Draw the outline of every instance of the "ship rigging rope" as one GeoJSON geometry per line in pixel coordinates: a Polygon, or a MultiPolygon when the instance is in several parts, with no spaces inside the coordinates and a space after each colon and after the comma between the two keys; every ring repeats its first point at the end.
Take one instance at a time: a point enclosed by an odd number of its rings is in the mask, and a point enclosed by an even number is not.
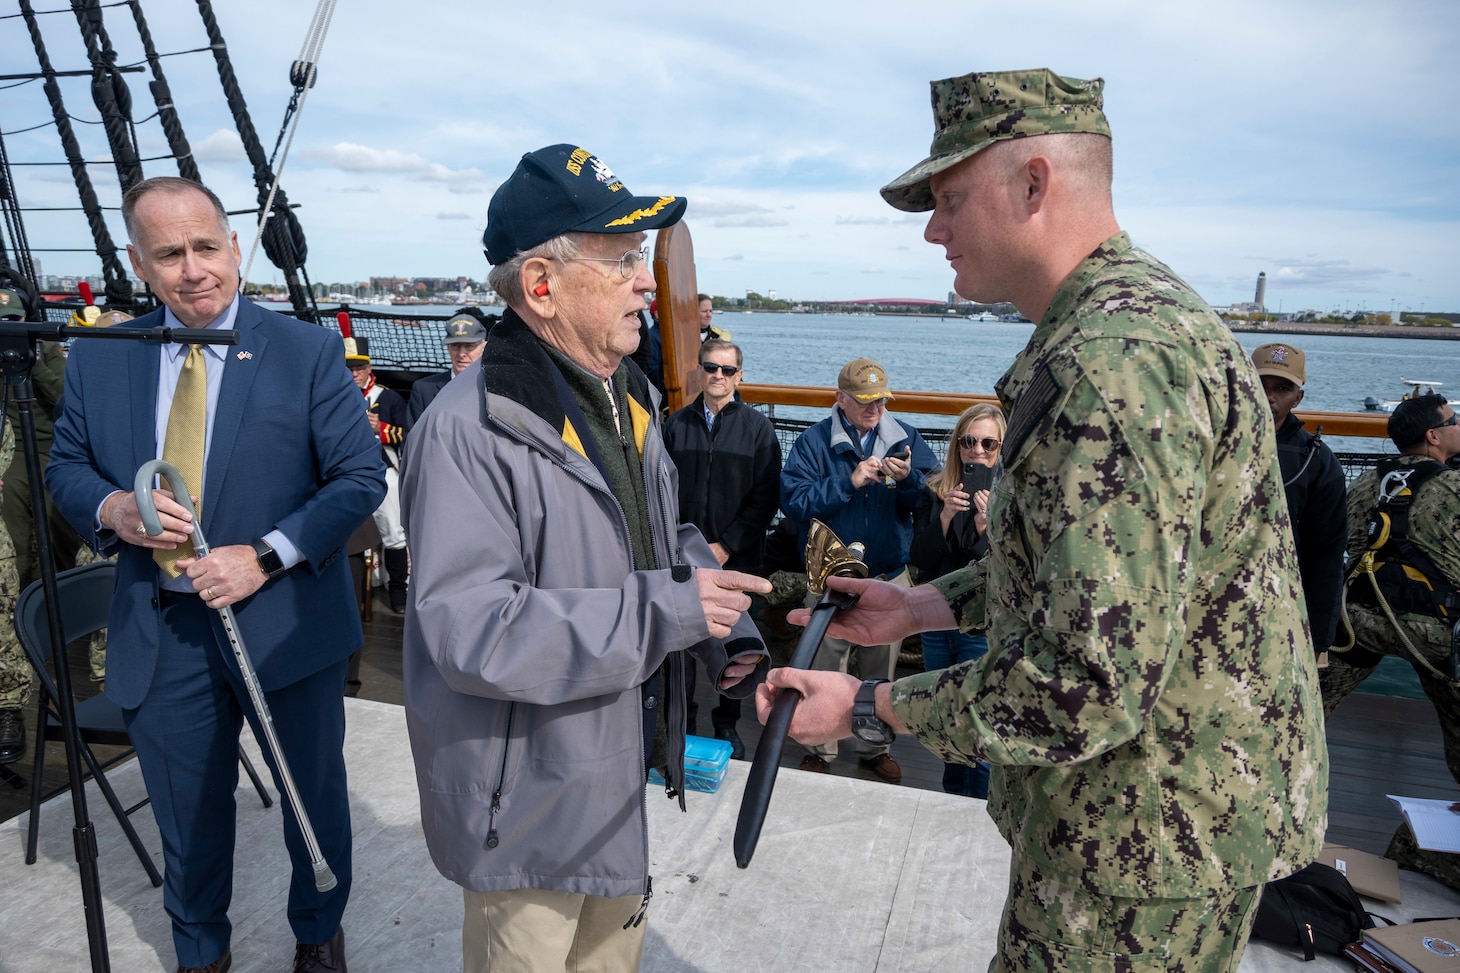
{"type": "Polygon", "coordinates": [[[304,102],[315,81],[318,63],[335,5],[335,0],[318,0],[317,5],[298,60],[291,69],[291,79],[295,86],[298,105],[296,110],[291,100],[292,119],[286,118],[288,135],[274,171],[274,177],[265,203],[261,208],[256,232],[239,285],[240,293],[244,292],[258,248],[261,242],[265,226],[271,214],[276,193],[302,114],[304,102]]]}
{"type": "MultiPolygon", "coordinates": [[[[69,14],[74,13],[74,9],[70,7],[52,10],[32,11],[35,16],[39,16],[61,14],[69,14]]],[[[129,0],[117,0],[117,2],[98,5],[103,9],[125,5],[129,0]]],[[[27,16],[21,12],[16,14],[0,15],[0,20],[5,20],[19,18],[27,16]]]]}

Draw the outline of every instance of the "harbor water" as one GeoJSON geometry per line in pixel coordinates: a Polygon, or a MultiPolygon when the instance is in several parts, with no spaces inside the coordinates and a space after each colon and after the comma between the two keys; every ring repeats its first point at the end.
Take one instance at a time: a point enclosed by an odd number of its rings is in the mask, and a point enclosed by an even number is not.
{"type": "MultiPolygon", "coordinates": [[[[851,358],[863,356],[879,361],[888,371],[891,388],[987,395],[1031,336],[1034,324],[972,321],[962,318],[722,312],[715,315],[716,324],[728,329],[745,354],[746,382],[834,387],[839,369],[851,358]]],[[[1401,379],[1417,379],[1441,385],[1436,391],[1460,396],[1460,346],[1445,340],[1286,334],[1275,330],[1268,333],[1240,333],[1235,336],[1247,351],[1269,341],[1290,341],[1306,353],[1308,378],[1301,410],[1363,412],[1365,397],[1394,400],[1407,390],[1401,379]]],[[[1388,452],[1388,442],[1333,437],[1327,440],[1336,451],[1388,452]]],[[[951,417],[921,416],[914,421],[920,426],[951,426],[951,417]]],[[[797,418],[819,418],[818,411],[777,408],[777,413],[797,418]]]]}
{"type": "MultiPolygon", "coordinates": [[[[987,394],[1028,341],[1035,325],[939,318],[845,315],[717,313],[715,320],[745,352],[746,381],[779,384],[834,386],[841,366],[854,357],[867,356],[883,364],[893,389],[987,394]]],[[[1247,352],[1269,341],[1289,341],[1305,352],[1308,376],[1303,407],[1324,411],[1364,411],[1364,398],[1397,399],[1406,389],[1401,378],[1419,379],[1441,386],[1437,391],[1460,397],[1460,348],[1445,339],[1408,339],[1272,333],[1240,333],[1235,336],[1247,352]]],[[[1425,698],[1411,667],[1401,659],[1386,659],[1363,686],[1363,692],[1419,699],[1425,698]]],[[[1359,452],[1392,452],[1388,441],[1326,436],[1333,450],[1359,452]]],[[[921,427],[951,427],[952,416],[907,417],[921,427]]],[[[777,406],[777,414],[797,418],[820,418],[820,411],[777,406]]]]}

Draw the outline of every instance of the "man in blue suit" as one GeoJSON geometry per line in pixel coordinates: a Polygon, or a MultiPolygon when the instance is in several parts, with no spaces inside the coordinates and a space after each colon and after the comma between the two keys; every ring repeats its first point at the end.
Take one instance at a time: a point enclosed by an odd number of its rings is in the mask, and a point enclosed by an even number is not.
{"type": "Polygon", "coordinates": [[[233,604],[303,802],[338,886],[320,894],[294,815],[285,808],[285,839],[294,867],[287,914],[297,940],[294,970],[346,970],[341,920],[351,883],[349,804],[342,752],[347,658],[363,641],[343,544],[386,492],[380,451],[333,334],[239,300],[239,247],[218,197],[197,183],[165,176],[138,183],[122,199],[132,267],[166,306],[130,326],[234,329],[237,345],[201,345],[201,362],[184,344],[77,340],[66,367],[64,403],[46,479],[59,509],[99,551],[118,553],[117,582],[110,616],[107,694],[124,710],[165,848],[164,904],[172,921],[179,972],[229,970],[237,743],[243,720],[257,721],[216,610],[233,604]],[[173,451],[178,427],[204,438],[195,445],[202,483],[189,482],[212,553],[201,561],[191,554],[191,516],[166,491],[153,491],[164,532],[147,537],[130,487],[141,464],[173,451]]]}

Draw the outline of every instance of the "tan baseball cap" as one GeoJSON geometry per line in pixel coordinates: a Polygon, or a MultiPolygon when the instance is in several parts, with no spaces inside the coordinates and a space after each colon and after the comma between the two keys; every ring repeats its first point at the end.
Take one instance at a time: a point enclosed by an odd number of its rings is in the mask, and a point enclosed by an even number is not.
{"type": "Polygon", "coordinates": [[[1269,343],[1260,346],[1253,351],[1252,358],[1259,376],[1272,376],[1286,379],[1301,387],[1306,384],[1305,354],[1299,349],[1286,343],[1269,343]]]}
{"type": "Polygon", "coordinates": [[[858,358],[847,363],[840,372],[837,385],[838,389],[850,395],[859,402],[866,403],[881,399],[892,400],[893,396],[889,390],[886,373],[880,364],[870,358],[858,358]]]}

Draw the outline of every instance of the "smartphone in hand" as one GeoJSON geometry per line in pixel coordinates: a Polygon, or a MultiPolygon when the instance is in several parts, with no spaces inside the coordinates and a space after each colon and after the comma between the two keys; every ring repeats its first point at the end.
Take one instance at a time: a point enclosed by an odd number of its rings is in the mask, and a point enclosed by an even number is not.
{"type": "Polygon", "coordinates": [[[968,494],[970,498],[980,491],[991,490],[993,469],[981,463],[974,462],[963,464],[962,485],[964,492],[968,494]]]}

